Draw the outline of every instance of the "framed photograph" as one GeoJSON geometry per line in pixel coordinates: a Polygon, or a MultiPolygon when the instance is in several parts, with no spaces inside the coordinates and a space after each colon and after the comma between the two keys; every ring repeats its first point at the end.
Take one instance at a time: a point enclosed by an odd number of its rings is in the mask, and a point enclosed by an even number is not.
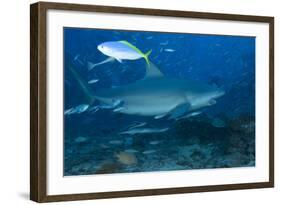
{"type": "Polygon", "coordinates": [[[31,5],[30,33],[31,43],[30,57],[31,65],[31,136],[30,199],[39,202],[44,202],[168,194],[274,187],[274,17],[164,10],[39,2],[31,5]]]}

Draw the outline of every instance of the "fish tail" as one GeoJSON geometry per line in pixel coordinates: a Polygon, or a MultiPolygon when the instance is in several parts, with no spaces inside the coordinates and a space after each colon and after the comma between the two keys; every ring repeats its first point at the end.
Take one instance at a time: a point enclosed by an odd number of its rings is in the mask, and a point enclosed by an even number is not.
{"type": "Polygon", "coordinates": [[[149,50],[147,53],[143,54],[145,55],[143,56],[148,66],[149,64],[150,66],[149,55],[151,54],[152,50],[153,49],[149,50]]]}
{"type": "Polygon", "coordinates": [[[148,66],[149,64],[150,66],[149,58],[148,58],[150,54],[152,51],[152,49],[147,52],[148,53],[144,53],[138,49],[138,48],[127,41],[125,40],[121,40],[123,41],[119,41],[119,42],[124,44],[128,46],[134,50],[142,56],[143,56],[143,57],[145,60],[148,66]]]}
{"type": "Polygon", "coordinates": [[[96,67],[97,64],[94,64],[90,62],[87,62],[88,68],[89,71],[93,69],[95,67],[96,67]]]}
{"type": "Polygon", "coordinates": [[[66,64],[66,68],[67,66],[71,72],[76,80],[89,101],[90,105],[92,103],[94,103],[95,99],[93,95],[91,93],[90,89],[87,84],[88,83],[85,83],[81,76],[78,73],[75,69],[73,65],[71,65],[73,64],[69,62],[66,64]]]}
{"type": "Polygon", "coordinates": [[[113,62],[115,59],[111,57],[108,57],[108,58],[101,62],[93,64],[93,63],[88,61],[88,65],[87,63],[88,69],[89,71],[96,67],[97,66],[101,65],[106,63],[113,62]]]}

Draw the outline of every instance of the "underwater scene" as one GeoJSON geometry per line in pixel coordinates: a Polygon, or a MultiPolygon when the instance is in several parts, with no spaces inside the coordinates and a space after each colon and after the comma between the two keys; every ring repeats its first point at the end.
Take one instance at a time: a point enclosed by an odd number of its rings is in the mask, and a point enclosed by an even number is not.
{"type": "Polygon", "coordinates": [[[64,176],[163,171],[245,167],[255,167],[255,37],[161,32],[78,28],[64,27],[64,34],[64,172],[64,176]]]}

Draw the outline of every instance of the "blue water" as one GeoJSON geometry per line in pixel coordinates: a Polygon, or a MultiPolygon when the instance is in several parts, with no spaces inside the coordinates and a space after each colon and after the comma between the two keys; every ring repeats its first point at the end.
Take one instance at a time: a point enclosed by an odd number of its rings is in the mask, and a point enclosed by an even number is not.
{"type": "Polygon", "coordinates": [[[255,37],[171,33],[91,29],[71,28],[64,28],[64,171],[64,175],[82,175],[158,171],[242,167],[255,166],[255,37]],[[115,112],[113,108],[103,108],[100,102],[92,102],[81,86],[82,81],[93,95],[103,89],[109,89],[119,86],[127,86],[144,78],[146,63],[144,59],[132,60],[125,60],[121,63],[116,61],[100,65],[89,71],[88,63],[99,63],[108,57],[98,50],[97,46],[104,42],[125,40],[132,44],[144,53],[152,49],[149,58],[166,77],[184,80],[188,79],[226,91],[224,95],[217,99],[215,103],[199,110],[200,114],[177,120],[157,119],[115,112]],[[119,134],[141,123],[147,124],[139,127],[158,128],[169,127],[167,131],[156,133],[119,134]],[[95,83],[87,83],[93,79],[95,83]],[[71,70],[75,70],[75,75],[71,70]]]}

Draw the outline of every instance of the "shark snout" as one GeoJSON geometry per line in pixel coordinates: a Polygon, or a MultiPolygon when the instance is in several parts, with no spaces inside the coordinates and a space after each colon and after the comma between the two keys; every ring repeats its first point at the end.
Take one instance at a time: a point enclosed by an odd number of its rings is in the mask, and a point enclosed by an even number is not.
{"type": "Polygon", "coordinates": [[[216,97],[218,98],[224,95],[225,95],[225,91],[224,90],[221,90],[217,91],[216,97]]]}

